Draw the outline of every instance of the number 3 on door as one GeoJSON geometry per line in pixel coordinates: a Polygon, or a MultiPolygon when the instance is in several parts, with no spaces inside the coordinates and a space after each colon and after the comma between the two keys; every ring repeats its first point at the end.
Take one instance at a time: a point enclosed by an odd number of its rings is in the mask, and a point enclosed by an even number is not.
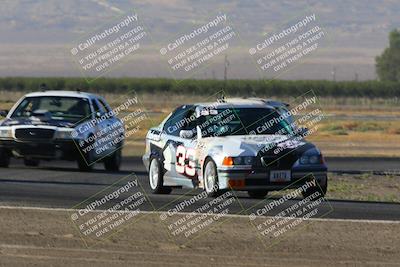
{"type": "Polygon", "coordinates": [[[182,147],[181,145],[177,147],[176,154],[176,171],[179,173],[185,174],[189,176],[195,176],[196,173],[195,168],[195,160],[194,162],[195,157],[195,153],[194,149],[188,148],[190,149],[186,149],[183,145],[182,147]]]}

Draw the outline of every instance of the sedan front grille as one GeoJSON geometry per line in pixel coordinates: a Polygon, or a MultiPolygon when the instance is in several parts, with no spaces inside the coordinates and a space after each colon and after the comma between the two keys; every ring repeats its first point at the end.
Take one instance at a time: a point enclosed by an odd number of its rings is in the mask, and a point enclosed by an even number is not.
{"type": "Polygon", "coordinates": [[[16,129],[15,132],[15,137],[20,140],[35,140],[52,139],[54,135],[55,131],[55,130],[50,129],[36,128],[25,128],[21,129],[16,129]]]}

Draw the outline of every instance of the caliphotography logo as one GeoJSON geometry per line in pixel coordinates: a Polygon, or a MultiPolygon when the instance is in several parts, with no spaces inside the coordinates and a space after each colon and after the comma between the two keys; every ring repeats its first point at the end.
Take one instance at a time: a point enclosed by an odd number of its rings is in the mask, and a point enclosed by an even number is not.
{"type": "Polygon", "coordinates": [[[318,18],[316,14],[310,11],[302,16],[298,16],[271,32],[266,33],[264,38],[249,49],[248,52],[258,67],[260,75],[265,79],[269,80],[277,78],[286,72],[291,68],[310,57],[317,51],[323,49],[327,46],[329,40],[325,29],[321,22],[318,18]]]}
{"type": "Polygon", "coordinates": [[[142,47],[147,44],[148,34],[144,26],[141,22],[138,14],[133,10],[120,17],[115,21],[107,23],[100,28],[77,41],[73,48],[70,51],[73,58],[81,72],[88,82],[92,81],[97,78],[102,76],[117,66],[123,63],[127,58],[139,53],[142,47]]]}
{"type": "Polygon", "coordinates": [[[190,78],[197,73],[206,68],[211,64],[216,61],[215,58],[221,58],[221,56],[226,55],[237,40],[237,34],[229,20],[228,14],[222,12],[208,19],[206,23],[195,23],[200,24],[189,31],[183,33],[172,40],[169,40],[159,51],[163,60],[166,59],[171,73],[178,83],[182,79],[190,78]]]}

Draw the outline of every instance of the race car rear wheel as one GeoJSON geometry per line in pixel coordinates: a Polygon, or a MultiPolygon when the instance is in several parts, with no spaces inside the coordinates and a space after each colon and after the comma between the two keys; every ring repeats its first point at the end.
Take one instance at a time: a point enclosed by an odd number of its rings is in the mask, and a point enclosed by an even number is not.
{"type": "Polygon", "coordinates": [[[258,199],[262,199],[266,197],[268,193],[268,192],[269,191],[265,190],[259,189],[261,190],[250,190],[248,191],[248,195],[252,198],[258,199]]]}
{"type": "Polygon", "coordinates": [[[8,151],[0,149],[0,167],[4,168],[8,168],[10,163],[10,153],[9,155],[8,151]]]}
{"type": "Polygon", "coordinates": [[[203,177],[204,188],[208,196],[213,197],[215,197],[221,194],[221,192],[219,188],[218,175],[216,166],[215,162],[211,159],[207,159],[205,163],[205,165],[203,177]]]}
{"type": "Polygon", "coordinates": [[[112,153],[112,155],[104,159],[104,166],[107,171],[119,171],[122,160],[122,151],[121,149],[117,149],[116,151],[112,153]]]}
{"type": "Polygon", "coordinates": [[[25,157],[24,162],[25,166],[34,167],[35,167],[39,166],[40,162],[40,160],[34,159],[26,159],[25,157]]]}
{"type": "Polygon", "coordinates": [[[149,181],[152,192],[152,193],[157,194],[167,194],[171,193],[172,189],[171,187],[167,187],[163,185],[163,172],[161,168],[161,164],[157,158],[152,158],[150,162],[149,171],[149,181]]]}

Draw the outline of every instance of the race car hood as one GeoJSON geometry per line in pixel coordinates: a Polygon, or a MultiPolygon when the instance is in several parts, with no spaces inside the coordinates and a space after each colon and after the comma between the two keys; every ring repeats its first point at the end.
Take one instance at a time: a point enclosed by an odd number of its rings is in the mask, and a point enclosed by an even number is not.
{"type": "Polygon", "coordinates": [[[61,127],[65,127],[69,128],[74,127],[75,124],[72,123],[67,121],[61,120],[52,120],[54,119],[46,120],[42,120],[36,117],[30,117],[28,118],[7,118],[2,121],[0,121],[0,126],[50,126],[61,127]]]}
{"type": "Polygon", "coordinates": [[[295,150],[300,154],[314,148],[315,150],[315,146],[301,138],[282,135],[239,135],[237,136],[211,137],[202,139],[203,141],[211,151],[212,154],[217,152],[219,152],[227,156],[237,157],[235,156],[255,156],[261,153],[264,154],[271,154],[273,153],[277,155],[295,150]]]}

